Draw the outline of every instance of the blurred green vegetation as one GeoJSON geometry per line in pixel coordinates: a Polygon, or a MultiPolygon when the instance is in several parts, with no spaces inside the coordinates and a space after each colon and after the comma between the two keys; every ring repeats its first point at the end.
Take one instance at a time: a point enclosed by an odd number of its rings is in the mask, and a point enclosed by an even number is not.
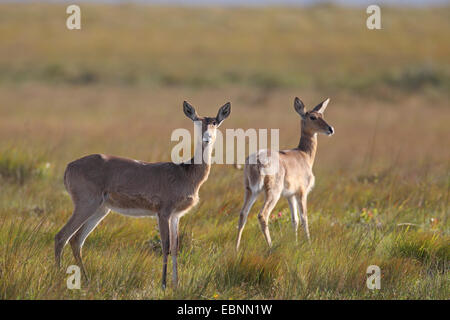
{"type": "Polygon", "coordinates": [[[362,8],[348,8],[329,5],[319,5],[302,8],[187,8],[147,6],[128,4],[114,5],[82,4],[82,30],[70,31],[65,28],[65,7],[61,5],[39,4],[2,4],[0,12],[0,81],[10,83],[35,81],[51,83],[80,84],[104,83],[127,85],[139,84],[161,86],[217,87],[232,85],[268,88],[291,87],[350,89],[355,92],[366,92],[382,86],[407,91],[428,88],[444,93],[450,90],[450,46],[448,40],[450,33],[450,7],[423,9],[382,7],[382,30],[368,30],[365,25],[367,15],[362,8]]]}
{"type": "Polygon", "coordinates": [[[50,169],[50,164],[42,161],[41,157],[25,152],[19,151],[15,149],[7,149],[7,150],[0,152],[0,178],[6,180],[11,180],[20,184],[23,184],[27,180],[36,177],[44,177],[50,169]]]}

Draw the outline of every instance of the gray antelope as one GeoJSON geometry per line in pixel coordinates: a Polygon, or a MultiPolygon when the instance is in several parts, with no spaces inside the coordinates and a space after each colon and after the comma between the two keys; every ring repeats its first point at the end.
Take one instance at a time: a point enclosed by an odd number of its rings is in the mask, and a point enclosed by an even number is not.
{"type": "Polygon", "coordinates": [[[66,224],[55,237],[55,260],[59,268],[63,248],[69,240],[75,259],[86,277],[86,272],[83,265],[81,253],[82,247],[87,237],[107,214],[112,210],[125,215],[134,217],[149,216],[157,217],[163,253],[162,286],[166,286],[167,265],[169,252],[171,253],[173,268],[172,280],[176,288],[178,280],[177,265],[177,254],[179,242],[179,219],[199,202],[199,190],[202,184],[207,180],[210,170],[210,161],[217,130],[222,121],[230,115],[232,105],[228,103],[220,108],[216,117],[199,117],[194,108],[189,103],[184,102],[183,109],[186,116],[192,120],[201,122],[202,128],[202,137],[196,145],[194,158],[187,162],[179,164],[168,162],[150,163],[134,160],[98,154],[90,155],[69,163],[64,174],[64,184],[74,203],[74,212],[66,224]],[[194,159],[201,159],[200,163],[194,163],[194,159]]]}
{"type": "Polygon", "coordinates": [[[244,168],[244,180],[245,190],[244,203],[240,213],[236,249],[239,249],[242,234],[249,213],[258,195],[264,191],[265,199],[263,206],[258,216],[260,227],[270,248],[272,244],[268,226],[270,214],[281,196],[287,197],[291,213],[291,218],[297,242],[297,232],[299,220],[298,211],[308,239],[310,242],[307,213],[307,197],[314,184],[314,176],[312,170],[317,148],[317,132],[332,136],[334,129],[323,119],[323,113],[329,102],[329,98],[322,102],[310,111],[306,111],[303,103],[299,98],[295,98],[294,105],[295,110],[301,117],[301,136],[299,144],[296,148],[282,151],[261,150],[247,158],[244,168]],[[278,169],[272,171],[265,170],[271,166],[278,169]]]}

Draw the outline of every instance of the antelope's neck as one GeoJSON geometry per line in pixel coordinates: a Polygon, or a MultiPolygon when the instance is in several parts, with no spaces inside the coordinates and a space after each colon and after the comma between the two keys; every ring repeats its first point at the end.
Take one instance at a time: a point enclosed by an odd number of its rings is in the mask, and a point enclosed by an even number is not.
{"type": "Polygon", "coordinates": [[[188,165],[188,172],[193,182],[197,187],[197,191],[203,183],[207,180],[209,175],[211,166],[212,150],[213,149],[212,145],[208,145],[204,147],[200,144],[195,147],[195,154],[188,165]]]}
{"type": "Polygon", "coordinates": [[[309,156],[309,163],[311,168],[314,162],[317,148],[317,134],[315,133],[311,133],[306,131],[302,128],[300,141],[298,146],[297,149],[303,152],[309,156]]]}

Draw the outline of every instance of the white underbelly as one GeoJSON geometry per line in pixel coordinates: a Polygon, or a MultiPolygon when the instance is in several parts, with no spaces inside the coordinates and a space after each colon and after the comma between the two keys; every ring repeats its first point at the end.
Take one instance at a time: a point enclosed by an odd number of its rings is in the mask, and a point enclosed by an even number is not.
{"type": "Polygon", "coordinates": [[[283,189],[281,195],[284,197],[288,198],[296,194],[295,190],[291,190],[284,188],[283,189]]]}
{"type": "Polygon", "coordinates": [[[115,212],[119,213],[126,216],[139,217],[156,217],[156,212],[151,211],[146,209],[134,208],[121,208],[110,206],[108,206],[108,208],[115,212]]]}

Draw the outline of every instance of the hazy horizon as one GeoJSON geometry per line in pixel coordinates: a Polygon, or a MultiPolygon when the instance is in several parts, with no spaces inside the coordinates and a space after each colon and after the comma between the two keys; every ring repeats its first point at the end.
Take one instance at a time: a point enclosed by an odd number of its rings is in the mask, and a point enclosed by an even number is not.
{"type": "MultiPolygon", "coordinates": [[[[449,0],[430,0],[426,1],[422,0],[392,0],[388,1],[360,0],[187,0],[112,0],[78,0],[77,2],[125,3],[161,4],[174,5],[229,5],[236,6],[240,5],[247,6],[287,5],[296,6],[309,5],[321,3],[333,3],[341,5],[356,6],[360,6],[372,4],[402,6],[423,6],[449,4],[449,0]]],[[[71,2],[68,0],[45,0],[41,1],[23,0],[0,0],[0,3],[10,3],[19,2],[23,3],[42,2],[71,2]]]]}

